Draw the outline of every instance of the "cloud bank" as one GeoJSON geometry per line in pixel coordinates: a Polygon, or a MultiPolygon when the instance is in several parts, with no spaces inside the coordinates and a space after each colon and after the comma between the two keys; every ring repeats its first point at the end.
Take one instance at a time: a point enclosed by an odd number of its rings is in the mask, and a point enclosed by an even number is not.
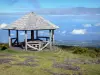
{"type": "Polygon", "coordinates": [[[70,33],[72,34],[81,35],[86,34],[87,30],[86,32],[86,29],[75,29],[70,33]]]}
{"type": "Polygon", "coordinates": [[[1,29],[7,26],[7,24],[3,23],[0,25],[0,29],[1,29]]]}
{"type": "Polygon", "coordinates": [[[92,27],[92,25],[90,24],[85,24],[82,26],[87,27],[92,27]]]}

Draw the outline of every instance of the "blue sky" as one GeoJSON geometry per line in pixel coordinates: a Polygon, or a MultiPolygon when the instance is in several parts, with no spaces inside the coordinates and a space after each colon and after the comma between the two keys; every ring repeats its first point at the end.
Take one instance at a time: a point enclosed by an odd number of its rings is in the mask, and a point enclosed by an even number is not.
{"type": "Polygon", "coordinates": [[[40,0],[40,4],[42,8],[65,8],[78,7],[90,7],[88,8],[96,7],[100,7],[100,0],[48,0],[50,1],[46,0],[40,0]],[[45,7],[45,5],[46,5],[46,6],[45,7]]]}
{"type": "MultiPolygon", "coordinates": [[[[99,40],[100,36],[100,0],[0,0],[0,25],[10,24],[11,23],[16,20],[22,16],[26,13],[28,12],[32,12],[33,11],[42,16],[46,19],[59,26],[60,28],[55,33],[55,38],[59,40],[99,40]]],[[[4,40],[5,42],[4,37],[7,40],[5,36],[7,36],[7,33],[8,32],[2,31],[0,29],[0,41],[4,40]],[[6,35],[2,35],[5,33],[6,35]]],[[[12,34],[14,34],[13,32],[12,34]]]]}
{"type": "Polygon", "coordinates": [[[100,6],[100,0],[1,0],[0,3],[0,9],[1,11],[0,12],[16,12],[20,11],[18,12],[25,11],[30,11],[36,9],[51,8],[72,8],[79,7],[94,8],[99,8],[100,6]]]}

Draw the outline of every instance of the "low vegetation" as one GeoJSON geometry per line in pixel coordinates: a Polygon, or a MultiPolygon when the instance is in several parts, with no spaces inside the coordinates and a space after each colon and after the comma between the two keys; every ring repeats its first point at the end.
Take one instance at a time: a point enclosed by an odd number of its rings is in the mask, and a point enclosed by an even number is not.
{"type": "Polygon", "coordinates": [[[4,43],[0,44],[0,50],[5,50],[9,48],[8,44],[2,44],[4,43]]]}
{"type": "Polygon", "coordinates": [[[13,50],[9,49],[6,45],[2,45],[7,48],[5,50],[5,47],[2,51],[2,46],[0,45],[1,48],[0,53],[0,75],[100,75],[100,55],[99,55],[100,53],[99,48],[86,48],[76,47],[72,47],[62,46],[54,47],[53,50],[49,51],[51,50],[44,50],[39,52],[37,51],[21,51],[13,50]]]}
{"type": "Polygon", "coordinates": [[[82,47],[74,46],[76,47],[72,46],[68,46],[60,45],[61,46],[57,46],[60,48],[62,48],[60,49],[67,51],[65,50],[70,51],[74,54],[80,54],[84,56],[89,56],[95,58],[96,57],[100,57],[100,48],[88,47],[82,47]]]}

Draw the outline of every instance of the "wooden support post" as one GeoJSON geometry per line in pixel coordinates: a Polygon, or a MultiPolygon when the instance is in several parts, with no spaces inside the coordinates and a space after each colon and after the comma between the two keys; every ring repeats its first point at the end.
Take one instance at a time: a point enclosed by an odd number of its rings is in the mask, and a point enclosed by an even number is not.
{"type": "Polygon", "coordinates": [[[36,39],[38,39],[38,30],[36,30],[36,39]]]}
{"type": "Polygon", "coordinates": [[[52,50],[52,30],[49,30],[50,40],[49,38],[50,46],[50,50],[52,50]]]}
{"type": "Polygon", "coordinates": [[[52,45],[54,45],[54,30],[52,30],[52,45]]]}
{"type": "Polygon", "coordinates": [[[9,42],[9,47],[11,47],[11,39],[10,30],[8,30],[9,42]]]}
{"type": "Polygon", "coordinates": [[[27,52],[27,31],[25,29],[25,49],[27,52]]]}
{"type": "Polygon", "coordinates": [[[34,40],[34,32],[35,31],[31,30],[31,40],[34,40]]]}
{"type": "Polygon", "coordinates": [[[17,29],[16,33],[17,45],[18,47],[19,44],[19,40],[18,31],[17,29]]]}

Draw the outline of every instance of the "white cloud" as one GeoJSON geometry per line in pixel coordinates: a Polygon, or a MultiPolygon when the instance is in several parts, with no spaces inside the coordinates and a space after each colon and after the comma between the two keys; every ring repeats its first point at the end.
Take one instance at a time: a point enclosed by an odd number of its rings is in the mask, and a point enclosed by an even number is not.
{"type": "Polygon", "coordinates": [[[65,34],[66,32],[67,31],[62,31],[62,34],[65,34]]]}
{"type": "Polygon", "coordinates": [[[90,24],[85,24],[82,26],[87,27],[92,27],[92,25],[90,24]]]}
{"type": "Polygon", "coordinates": [[[0,25],[0,28],[3,28],[7,26],[7,24],[3,23],[0,25]]]}
{"type": "Polygon", "coordinates": [[[100,26],[100,23],[96,23],[98,24],[95,24],[95,26],[100,26]]]}
{"type": "Polygon", "coordinates": [[[62,34],[60,35],[65,36],[66,35],[66,31],[65,30],[59,33],[62,34]]]}
{"type": "Polygon", "coordinates": [[[87,30],[86,32],[86,29],[75,29],[70,33],[75,34],[82,34],[80,35],[85,34],[86,34],[87,30]]]}

